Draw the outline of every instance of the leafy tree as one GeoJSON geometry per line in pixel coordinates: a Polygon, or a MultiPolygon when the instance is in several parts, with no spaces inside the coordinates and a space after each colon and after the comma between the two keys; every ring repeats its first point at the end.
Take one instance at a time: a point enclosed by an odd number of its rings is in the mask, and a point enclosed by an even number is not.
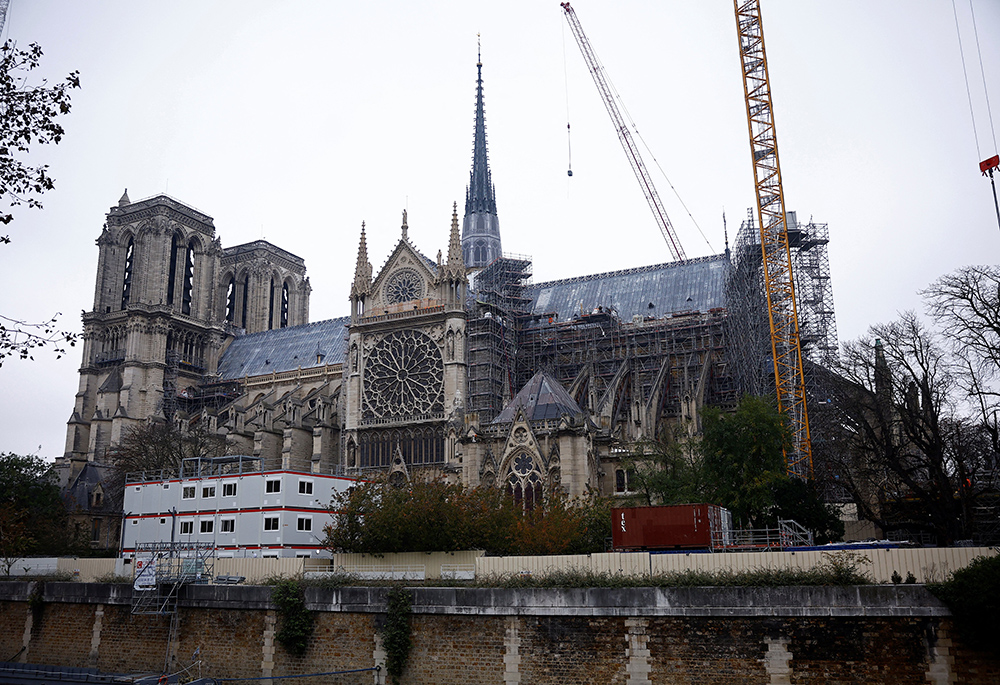
{"type": "MultiPolygon", "coordinates": [[[[47,165],[31,166],[17,156],[29,153],[32,144],[58,144],[65,133],[57,118],[68,113],[71,108],[70,90],[80,87],[79,71],[71,72],[64,81],[51,85],[44,81],[37,85],[29,85],[29,72],[38,67],[42,53],[41,47],[33,43],[25,50],[18,49],[15,43],[9,40],[0,47],[0,166],[0,192],[10,207],[25,204],[29,207],[41,208],[39,196],[55,186],[47,165]]],[[[15,218],[10,214],[0,214],[0,223],[8,224],[15,218]]],[[[9,236],[2,236],[0,242],[10,242],[9,236]]]]}
{"type": "Polygon", "coordinates": [[[604,539],[610,536],[610,503],[599,498],[571,500],[561,493],[552,493],[538,506],[527,513],[501,489],[489,487],[469,488],[439,480],[416,479],[402,487],[396,487],[383,477],[359,485],[337,496],[331,505],[334,521],[326,530],[326,544],[331,550],[379,554],[394,552],[481,549],[497,554],[553,554],[604,551],[604,539]]]}
{"type": "MultiPolygon", "coordinates": [[[[41,208],[40,196],[55,185],[46,165],[32,166],[23,160],[33,145],[59,143],[65,133],[57,118],[69,113],[71,107],[70,90],[80,87],[79,72],[71,72],[64,81],[51,85],[44,81],[36,85],[29,84],[29,73],[39,65],[43,50],[36,44],[32,44],[24,51],[9,40],[0,47],[0,200],[10,207],[21,205],[41,208]]],[[[65,346],[74,344],[79,334],[58,330],[55,325],[57,315],[50,320],[37,323],[0,316],[0,366],[6,357],[14,356],[29,360],[34,349],[51,345],[58,357],[65,354],[65,346]]],[[[0,223],[9,224],[15,216],[0,210],[0,223]]],[[[10,235],[0,235],[0,243],[10,243],[10,235]]]]}
{"type": "Polygon", "coordinates": [[[709,407],[703,412],[702,463],[705,492],[711,502],[727,507],[733,514],[734,520],[746,527],[761,527],[774,522],[775,491],[781,481],[787,479],[783,448],[788,443],[789,433],[783,418],[765,397],[744,396],[734,413],[726,413],[717,408],[709,407]]]}
{"type": "Polygon", "coordinates": [[[841,539],[844,527],[833,509],[825,503],[815,483],[789,478],[782,449],[789,437],[784,420],[767,398],[745,396],[732,414],[710,406],[703,413],[703,436],[700,442],[682,440],[672,434],[666,434],[656,443],[642,444],[627,464],[632,470],[641,502],[666,505],[699,502],[718,504],[730,510],[737,524],[743,527],[774,527],[779,519],[792,519],[815,532],[817,541],[824,542],[841,539]]]}
{"type": "Polygon", "coordinates": [[[54,476],[48,464],[36,456],[0,452],[0,483],[4,484],[0,491],[0,559],[4,560],[3,565],[8,573],[13,559],[30,554],[58,554],[74,551],[78,542],[71,533],[67,524],[67,514],[54,476]]]}
{"type": "Polygon", "coordinates": [[[655,504],[669,505],[693,502],[702,498],[704,490],[698,445],[684,436],[681,427],[665,431],[659,440],[639,442],[633,454],[622,461],[622,466],[628,474],[628,486],[640,503],[648,506],[655,504]]]}
{"type": "Polygon", "coordinates": [[[947,604],[952,613],[959,632],[968,645],[974,648],[1000,654],[1000,623],[996,620],[1000,609],[1000,557],[979,556],[966,567],[955,572],[949,580],[929,586],[930,590],[947,604]]]}

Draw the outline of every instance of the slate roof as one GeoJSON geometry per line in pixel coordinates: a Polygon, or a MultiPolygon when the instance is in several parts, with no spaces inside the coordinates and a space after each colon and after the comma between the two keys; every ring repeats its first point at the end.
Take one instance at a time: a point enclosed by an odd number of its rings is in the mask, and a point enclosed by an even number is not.
{"type": "Polygon", "coordinates": [[[544,372],[538,372],[530,379],[514,398],[494,420],[493,424],[511,423],[515,420],[518,409],[522,408],[527,421],[556,419],[565,414],[576,416],[582,413],[581,408],[558,381],[544,372]]]}
{"type": "Polygon", "coordinates": [[[231,380],[251,376],[294,370],[344,362],[346,355],[347,326],[351,317],[341,317],[304,325],[266,331],[245,335],[235,339],[221,356],[218,369],[221,380],[231,380]],[[322,362],[317,362],[317,354],[325,355],[322,362]]]}
{"type": "Polygon", "coordinates": [[[599,306],[615,308],[621,320],[631,320],[634,315],[661,316],[682,312],[706,312],[711,309],[725,306],[724,286],[729,267],[728,257],[723,254],[689,260],[683,263],[669,263],[529,285],[525,289],[524,296],[531,299],[530,312],[536,315],[556,314],[559,321],[571,320],[582,313],[589,314],[599,306]]]}

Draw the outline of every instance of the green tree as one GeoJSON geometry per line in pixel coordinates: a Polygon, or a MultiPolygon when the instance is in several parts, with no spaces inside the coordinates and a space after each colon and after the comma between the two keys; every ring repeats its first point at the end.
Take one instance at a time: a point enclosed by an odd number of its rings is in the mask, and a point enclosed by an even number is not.
{"type": "Polygon", "coordinates": [[[702,456],[701,465],[704,490],[710,502],[724,506],[733,513],[734,521],[745,527],[763,527],[776,522],[775,509],[775,492],[780,483],[787,479],[783,448],[788,444],[789,433],[784,420],[768,399],[746,395],[740,402],[735,412],[727,413],[715,407],[707,407],[702,413],[703,433],[701,448],[702,456]]]}
{"type": "MultiPolygon", "coordinates": [[[[75,551],[78,543],[71,533],[67,524],[67,515],[55,477],[47,463],[35,456],[0,452],[0,483],[4,484],[0,491],[0,557],[6,560],[32,554],[61,554],[75,551]]],[[[10,565],[5,563],[8,572],[10,565]]]]}

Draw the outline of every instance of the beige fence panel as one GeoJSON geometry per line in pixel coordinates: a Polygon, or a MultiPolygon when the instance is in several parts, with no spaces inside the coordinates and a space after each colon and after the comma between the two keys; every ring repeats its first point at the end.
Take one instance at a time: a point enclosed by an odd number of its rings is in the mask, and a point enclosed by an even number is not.
{"type": "MultiPolygon", "coordinates": [[[[216,558],[214,564],[214,575],[243,576],[246,584],[258,584],[267,578],[276,576],[295,577],[303,574],[306,569],[306,562],[313,561],[302,558],[216,558]]],[[[323,568],[327,568],[324,562],[323,568]]]]}
{"type": "Polygon", "coordinates": [[[442,578],[442,568],[447,567],[447,574],[454,574],[456,565],[463,568],[475,568],[477,558],[482,557],[483,552],[478,550],[451,552],[435,552],[391,553],[379,556],[368,554],[340,553],[334,554],[328,570],[342,570],[349,573],[369,574],[380,571],[389,572],[400,569],[412,569],[419,566],[422,570],[423,578],[430,580],[442,578]]]}
{"type": "Polygon", "coordinates": [[[872,561],[871,572],[877,582],[890,582],[894,570],[905,579],[908,572],[913,574],[919,583],[943,581],[953,572],[969,565],[973,559],[979,556],[995,556],[997,552],[996,548],[980,547],[957,547],[953,548],[912,548],[864,550],[872,561]]]}
{"type": "Polygon", "coordinates": [[[57,571],[66,572],[73,574],[73,579],[82,582],[95,582],[97,578],[115,573],[117,560],[113,558],[58,558],[57,563],[57,571]]]}
{"type": "Polygon", "coordinates": [[[636,553],[597,553],[590,555],[591,566],[590,570],[595,573],[601,573],[631,575],[641,575],[650,573],[651,568],[650,561],[652,554],[641,552],[636,553]]]}
{"type": "MultiPolygon", "coordinates": [[[[711,572],[740,572],[766,569],[783,570],[807,570],[830,562],[832,556],[845,552],[826,552],[818,551],[723,553],[688,553],[650,554],[645,552],[533,557],[482,557],[476,560],[476,576],[544,575],[552,572],[574,570],[635,575],[672,573],[693,570],[711,572]]],[[[909,570],[919,583],[943,580],[951,573],[966,566],[977,556],[997,554],[997,550],[990,548],[902,548],[898,549],[864,549],[848,552],[871,563],[859,563],[859,570],[867,573],[875,583],[889,583],[894,569],[904,578],[909,570]]]]}
{"type": "Polygon", "coordinates": [[[591,567],[589,555],[564,555],[560,556],[523,556],[501,557],[481,557],[476,560],[476,578],[487,576],[534,575],[542,575],[571,570],[579,570],[588,571],[591,567]]]}

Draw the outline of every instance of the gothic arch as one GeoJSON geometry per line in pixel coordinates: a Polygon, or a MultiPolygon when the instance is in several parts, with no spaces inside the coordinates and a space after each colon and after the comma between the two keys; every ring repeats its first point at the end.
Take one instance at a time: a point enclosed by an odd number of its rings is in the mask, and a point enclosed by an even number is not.
{"type": "Polygon", "coordinates": [[[539,456],[526,449],[522,448],[515,451],[508,457],[504,472],[504,482],[507,492],[513,499],[515,503],[529,510],[540,504],[545,493],[545,476],[542,471],[542,466],[539,456]]]}

